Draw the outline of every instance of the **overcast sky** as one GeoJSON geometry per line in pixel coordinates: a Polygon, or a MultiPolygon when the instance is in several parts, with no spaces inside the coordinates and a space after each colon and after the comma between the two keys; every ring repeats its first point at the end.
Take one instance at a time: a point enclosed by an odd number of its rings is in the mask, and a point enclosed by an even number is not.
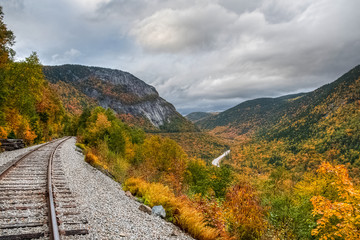
{"type": "Polygon", "coordinates": [[[162,97],[174,104],[183,115],[193,111],[222,111],[245,100],[261,97],[270,97],[310,90],[333,81],[352,68],[360,63],[360,0],[354,0],[105,0],[0,0],[5,16],[4,21],[16,36],[15,48],[17,59],[23,59],[36,51],[44,65],[79,64],[112,68],[128,71],[156,88],[162,97]]]}

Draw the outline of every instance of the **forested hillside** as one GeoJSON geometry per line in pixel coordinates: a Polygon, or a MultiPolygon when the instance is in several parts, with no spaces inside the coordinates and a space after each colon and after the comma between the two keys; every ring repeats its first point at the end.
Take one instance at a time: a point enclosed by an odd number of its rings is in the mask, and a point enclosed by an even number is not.
{"type": "Polygon", "coordinates": [[[193,112],[185,116],[188,119],[193,122],[196,122],[203,119],[216,115],[217,113],[200,112],[193,112]]]}
{"type": "Polygon", "coordinates": [[[235,133],[234,136],[245,134],[249,132],[253,133],[257,132],[267,138],[287,138],[296,141],[314,136],[314,125],[323,120],[327,117],[331,118],[340,107],[343,111],[345,106],[351,106],[358,98],[358,80],[360,76],[360,66],[357,66],[332,83],[328,84],[308,93],[302,93],[275,98],[263,98],[246,101],[219,114],[196,122],[196,125],[204,129],[211,129],[217,132],[217,129],[230,134],[235,133]]]}
{"type": "Polygon", "coordinates": [[[261,204],[269,210],[267,219],[272,229],[268,234],[284,239],[356,239],[360,237],[359,227],[360,222],[356,217],[359,213],[359,205],[360,139],[360,67],[357,66],[334,82],[326,85],[310,93],[273,99],[258,99],[243,103],[209,120],[203,120],[210,125],[222,122],[227,124],[214,126],[212,133],[234,139],[231,147],[232,151],[232,158],[225,161],[241,176],[247,178],[260,194],[261,204]]]}
{"type": "Polygon", "coordinates": [[[147,84],[129,73],[117,70],[95,67],[91,67],[76,65],[63,65],[61,66],[44,66],[43,70],[46,78],[54,85],[55,89],[59,89],[59,93],[62,97],[62,99],[69,110],[73,111],[80,107],[86,107],[91,103],[95,103],[105,108],[110,108],[122,116],[122,120],[127,120],[130,114],[132,117],[129,122],[139,122],[141,127],[147,127],[148,131],[180,132],[189,131],[199,131],[193,124],[178,113],[173,105],[169,103],[160,97],[155,88],[147,84]],[[74,102],[74,98],[65,93],[68,92],[73,92],[76,91],[76,95],[81,98],[74,102]]]}
{"type": "Polygon", "coordinates": [[[63,135],[77,135],[77,147],[81,149],[87,162],[122,184],[124,190],[129,191],[141,202],[150,206],[162,205],[166,211],[166,220],[175,224],[195,238],[204,240],[217,239],[229,240],[240,239],[360,239],[360,66],[356,67],[335,81],[312,92],[285,96],[278,98],[265,98],[248,101],[217,115],[196,113],[189,117],[207,132],[200,132],[194,125],[179,114],[172,105],[160,97],[155,89],[132,75],[118,70],[75,65],[51,66],[42,66],[36,52],[20,62],[14,61],[14,35],[3,22],[3,14],[0,6],[0,138],[23,138],[27,145],[44,142],[63,135]],[[211,160],[230,148],[232,153],[217,167],[210,164],[211,160]]]}
{"type": "Polygon", "coordinates": [[[295,100],[299,99],[305,94],[297,94],[276,98],[263,98],[247,101],[216,115],[201,119],[195,124],[204,129],[215,129],[213,128],[224,126],[235,131],[237,135],[248,133],[246,132],[253,131],[264,126],[270,126],[279,120],[283,114],[291,108],[295,100]]]}

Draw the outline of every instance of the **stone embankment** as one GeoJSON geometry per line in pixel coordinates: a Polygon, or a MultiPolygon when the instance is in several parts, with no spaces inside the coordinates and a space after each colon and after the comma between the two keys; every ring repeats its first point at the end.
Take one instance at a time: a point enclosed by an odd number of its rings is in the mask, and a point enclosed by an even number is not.
{"type": "Polygon", "coordinates": [[[25,147],[25,144],[23,140],[21,139],[0,139],[0,147],[2,150],[9,151],[20,149],[25,147]]]}

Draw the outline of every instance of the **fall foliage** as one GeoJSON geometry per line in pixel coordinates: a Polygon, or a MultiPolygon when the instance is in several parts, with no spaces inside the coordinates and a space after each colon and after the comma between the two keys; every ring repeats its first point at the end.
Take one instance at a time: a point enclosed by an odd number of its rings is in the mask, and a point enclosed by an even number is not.
{"type": "MultiPolygon", "coordinates": [[[[116,114],[113,110],[96,107],[96,102],[65,82],[61,81],[51,84],[46,81],[43,74],[44,69],[36,53],[32,53],[27,59],[17,62],[13,61],[14,51],[10,48],[14,43],[14,35],[3,22],[3,14],[0,6],[0,138],[22,138],[27,145],[43,142],[64,135],[77,135],[77,146],[83,150],[86,162],[110,175],[148,206],[163,205],[167,213],[167,219],[198,239],[360,239],[360,194],[359,189],[360,177],[360,67],[355,68],[336,81],[307,94],[299,94],[272,99],[260,99],[248,101],[225,112],[199,121],[199,125],[212,130],[208,132],[199,132],[188,122],[183,122],[179,116],[161,129],[155,129],[148,120],[129,114],[116,114]],[[211,166],[210,161],[231,147],[231,155],[223,160],[220,167],[211,166]]],[[[99,79],[91,78],[82,83],[84,87],[91,86],[100,93],[114,98],[124,103],[139,102],[141,98],[113,84],[106,86],[99,79]]]]}
{"type": "Polygon", "coordinates": [[[312,197],[311,200],[314,208],[313,215],[318,216],[317,227],[312,230],[312,234],[319,237],[321,239],[360,239],[360,191],[355,188],[349,176],[346,168],[342,165],[338,165],[334,166],[327,162],[323,162],[317,171],[326,182],[329,188],[331,189],[330,194],[328,193],[321,195],[312,197]]]}

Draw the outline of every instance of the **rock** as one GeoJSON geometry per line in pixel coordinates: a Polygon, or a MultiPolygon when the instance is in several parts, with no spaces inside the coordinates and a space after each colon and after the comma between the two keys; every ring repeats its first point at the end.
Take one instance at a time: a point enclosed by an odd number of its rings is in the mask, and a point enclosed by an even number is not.
{"type": "Polygon", "coordinates": [[[177,230],[174,230],[171,234],[171,236],[179,236],[180,234],[181,233],[177,230]]]}
{"type": "Polygon", "coordinates": [[[0,139],[0,148],[6,151],[10,151],[20,149],[25,147],[25,143],[24,143],[23,139],[0,139]]]}
{"type": "Polygon", "coordinates": [[[125,194],[126,196],[132,199],[134,199],[134,197],[131,193],[130,191],[126,191],[125,194]]]}
{"type": "Polygon", "coordinates": [[[139,211],[140,210],[144,212],[149,214],[150,216],[152,212],[152,209],[149,207],[143,204],[142,203],[139,207],[139,211]]]}
{"type": "Polygon", "coordinates": [[[129,237],[129,234],[120,232],[118,236],[121,237],[129,237]]]}
{"type": "MultiPolygon", "coordinates": [[[[101,106],[105,108],[110,108],[120,114],[129,114],[150,122],[154,127],[159,128],[160,126],[167,127],[168,123],[177,123],[182,130],[185,127],[192,131],[197,131],[198,129],[176,111],[175,107],[170,103],[160,97],[156,89],[133,75],[129,73],[117,70],[95,67],[91,67],[76,65],[63,65],[61,66],[43,66],[43,72],[47,80],[54,84],[62,81],[68,84],[87,96],[89,99],[93,99],[101,106]],[[104,91],[104,89],[111,89],[111,91],[104,91]]],[[[171,124],[171,130],[173,130],[175,124],[171,124]]]]}
{"type": "Polygon", "coordinates": [[[152,209],[152,215],[159,216],[163,218],[167,217],[166,216],[166,212],[162,205],[158,205],[160,206],[154,206],[152,209]]]}

